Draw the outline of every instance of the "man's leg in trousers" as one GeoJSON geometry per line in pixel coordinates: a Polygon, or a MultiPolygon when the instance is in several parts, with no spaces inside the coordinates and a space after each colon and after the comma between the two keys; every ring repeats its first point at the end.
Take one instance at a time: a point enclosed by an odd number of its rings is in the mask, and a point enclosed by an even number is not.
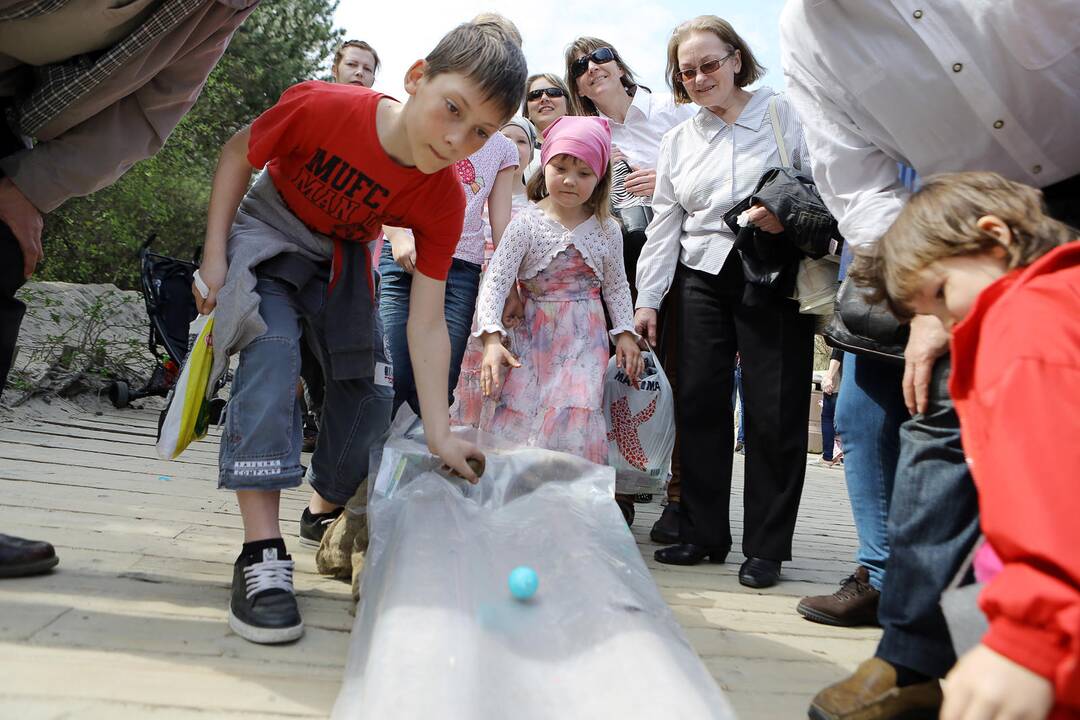
{"type": "MultiPolygon", "coordinates": [[[[663,302],[659,315],[659,325],[656,351],[659,355],[674,396],[678,395],[678,327],[680,307],[679,296],[680,292],[676,283],[663,302]]],[[[680,502],[681,472],[679,433],[676,428],[675,441],[671,463],[671,474],[666,493],[669,501],[680,502]]]]}
{"type": "Polygon", "coordinates": [[[683,274],[679,283],[683,310],[678,330],[682,343],[678,360],[679,390],[676,400],[676,419],[681,437],[680,445],[682,478],[679,523],[679,542],[714,547],[731,547],[729,511],[733,448],[733,415],[716,409],[725,406],[732,389],[735,347],[735,334],[731,306],[736,300],[730,295],[718,290],[724,279],[681,268],[677,271],[683,274]]]}
{"type": "Polygon", "coordinates": [[[960,568],[979,536],[977,494],[962,451],[959,422],[947,389],[951,358],[944,356],[935,364],[930,389],[930,404],[926,413],[906,421],[901,429],[901,447],[889,517],[890,554],[879,609],[879,619],[885,632],[876,653],[879,658],[931,677],[943,677],[957,660],[939,603],[941,595],[960,568]]]}
{"type": "MultiPolygon", "coordinates": [[[[792,540],[804,481],[807,459],[809,404],[813,359],[813,318],[798,313],[794,303],[776,302],[754,306],[736,305],[734,319],[742,370],[746,415],[743,419],[745,434],[744,518],[743,551],[745,556],[780,561],[790,560],[792,540]]],[[[730,380],[733,376],[731,369],[723,368],[730,380]]],[[[729,419],[733,412],[723,412],[729,419]]]]}
{"type": "Polygon", "coordinates": [[[900,425],[910,417],[902,395],[902,365],[879,361],[873,358],[845,353],[841,383],[836,404],[834,420],[836,433],[840,438],[844,452],[844,471],[859,544],[856,555],[856,563],[868,569],[870,584],[880,591],[884,580],[886,563],[890,552],[887,527],[889,510],[900,447],[900,425]]]}
{"type": "Polygon", "coordinates": [[[5,387],[13,361],[21,322],[26,310],[26,305],[15,297],[15,292],[26,282],[23,274],[24,260],[20,246],[7,225],[0,221],[0,389],[5,387]]]}

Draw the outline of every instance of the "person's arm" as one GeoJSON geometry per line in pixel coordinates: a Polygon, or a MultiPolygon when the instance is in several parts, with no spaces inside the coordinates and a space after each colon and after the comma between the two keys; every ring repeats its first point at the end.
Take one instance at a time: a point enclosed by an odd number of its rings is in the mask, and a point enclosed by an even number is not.
{"type": "Polygon", "coordinates": [[[206,315],[215,308],[217,294],[225,282],[227,271],[227,239],[238,208],[247,190],[253,168],[248,159],[248,148],[250,136],[250,126],[246,126],[238,132],[224,145],[213,180],[208,210],[207,227],[201,264],[199,269],[200,277],[209,289],[209,295],[204,299],[193,283],[192,289],[199,312],[206,315]]]}
{"type": "Polygon", "coordinates": [[[602,295],[613,327],[609,332],[616,346],[616,362],[618,367],[624,370],[636,388],[638,378],[644,369],[644,362],[638,344],[642,337],[634,330],[633,301],[626,275],[621,231],[617,223],[610,219],[605,223],[608,237],[607,252],[602,256],[603,268],[602,295]]]}
{"type": "Polygon", "coordinates": [[[483,461],[483,453],[473,444],[453,435],[450,431],[447,389],[450,361],[450,345],[444,313],[445,295],[445,281],[430,278],[419,270],[413,273],[407,328],[408,344],[422,416],[424,431],[429,450],[468,481],[475,483],[479,478],[466,461],[471,458],[483,461]]]}
{"type": "Polygon", "coordinates": [[[838,378],[840,373],[841,361],[835,358],[831,358],[825,375],[822,380],[821,389],[824,394],[831,395],[835,393],[838,387],[838,378]]]}
{"type": "Polygon", "coordinates": [[[416,259],[416,246],[414,237],[411,231],[405,228],[382,226],[386,241],[390,243],[393,260],[410,275],[415,271],[416,259]]]}
{"type": "Polygon", "coordinates": [[[513,186],[513,178],[516,165],[501,170],[497,174],[487,201],[489,222],[491,229],[493,246],[497,248],[510,219],[512,202],[513,186]]]}
{"type": "Polygon", "coordinates": [[[672,151],[668,135],[661,142],[657,168],[656,188],[653,198],[654,217],[646,230],[647,238],[638,259],[636,282],[638,293],[635,317],[635,330],[655,346],[656,342],[657,311],[673,280],[681,251],[681,241],[686,213],[677,200],[669,172],[672,151]]]}

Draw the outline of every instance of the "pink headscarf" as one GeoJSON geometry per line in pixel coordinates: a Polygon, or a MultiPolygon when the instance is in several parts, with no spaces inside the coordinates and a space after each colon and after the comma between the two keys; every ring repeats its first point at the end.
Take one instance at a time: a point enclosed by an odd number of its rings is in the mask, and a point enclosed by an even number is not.
{"type": "Polygon", "coordinates": [[[546,166],[550,159],[560,154],[572,155],[586,163],[600,179],[607,172],[611,149],[611,132],[607,119],[591,116],[563,116],[555,120],[543,133],[544,140],[541,149],[541,166],[546,166]]]}

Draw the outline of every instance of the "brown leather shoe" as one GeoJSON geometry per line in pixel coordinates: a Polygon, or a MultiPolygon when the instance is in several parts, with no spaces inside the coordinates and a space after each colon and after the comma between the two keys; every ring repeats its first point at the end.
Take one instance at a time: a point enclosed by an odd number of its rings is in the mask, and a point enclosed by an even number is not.
{"type": "Polygon", "coordinates": [[[878,626],[877,614],[880,592],[870,585],[868,569],[860,565],[854,573],[842,582],[839,590],[831,595],[807,597],[802,599],[797,607],[797,611],[810,621],[835,626],[878,626]]]}
{"type": "Polygon", "coordinates": [[[850,677],[821,691],[813,700],[809,710],[810,720],[934,720],[938,718],[943,698],[938,679],[901,688],[896,685],[896,672],[892,665],[876,657],[863,662],[850,677]]]}

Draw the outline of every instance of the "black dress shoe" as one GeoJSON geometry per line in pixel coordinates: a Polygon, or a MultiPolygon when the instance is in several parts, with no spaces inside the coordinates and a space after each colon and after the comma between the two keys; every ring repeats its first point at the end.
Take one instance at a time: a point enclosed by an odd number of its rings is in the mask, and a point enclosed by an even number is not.
{"type": "Polygon", "coordinates": [[[28,540],[12,536],[0,534],[0,577],[17,577],[45,573],[59,562],[52,545],[46,542],[28,540]]]}
{"type": "Polygon", "coordinates": [[[781,568],[781,561],[749,557],[740,567],[739,576],[739,581],[742,585],[754,588],[765,588],[773,586],[778,582],[781,568]]]}
{"type": "Polygon", "coordinates": [[[670,500],[664,508],[660,517],[653,526],[650,532],[650,537],[653,542],[664,545],[672,545],[679,543],[679,512],[680,502],[670,500]]]}
{"type": "Polygon", "coordinates": [[[721,564],[725,562],[730,547],[710,547],[686,543],[657,550],[654,554],[655,561],[665,564],[682,565],[688,566],[698,564],[707,558],[710,563],[721,564]]]}

